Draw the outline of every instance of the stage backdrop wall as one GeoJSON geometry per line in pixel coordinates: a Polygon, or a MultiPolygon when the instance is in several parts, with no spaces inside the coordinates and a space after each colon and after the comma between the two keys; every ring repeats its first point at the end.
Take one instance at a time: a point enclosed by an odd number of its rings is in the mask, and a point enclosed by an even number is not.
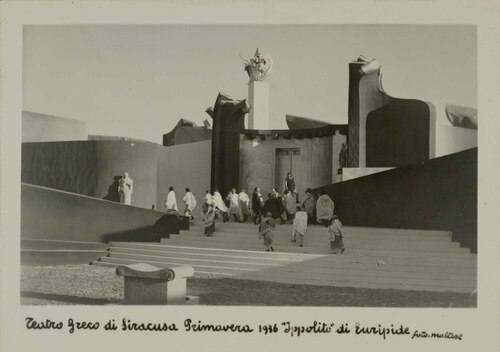
{"type": "Polygon", "coordinates": [[[210,189],[211,165],[211,140],[204,141],[171,146],[165,147],[161,146],[158,155],[157,163],[158,175],[156,188],[157,192],[156,209],[163,210],[169,187],[174,187],[179,208],[180,211],[184,211],[184,205],[182,199],[185,193],[185,188],[189,187],[197,200],[198,205],[195,209],[194,215],[201,215],[201,207],[205,191],[210,189]]]}
{"type": "Polygon", "coordinates": [[[82,140],[87,140],[87,132],[86,123],[83,121],[59,117],[27,111],[22,111],[22,142],[38,142],[59,141],[82,140]]]}
{"type": "Polygon", "coordinates": [[[335,203],[335,211],[344,225],[356,226],[446,230],[453,231],[453,240],[460,242],[463,247],[471,248],[473,252],[477,252],[477,148],[429,160],[417,165],[410,165],[331,185],[324,187],[335,203]]]}
{"type": "Polygon", "coordinates": [[[22,182],[23,182],[113,201],[119,201],[119,196],[117,191],[118,181],[123,172],[127,172],[134,181],[134,188],[132,196],[132,205],[150,209],[156,202],[156,180],[157,176],[156,163],[159,146],[153,143],[145,142],[115,141],[69,141],[67,142],[23,143],[22,148],[22,182]]]}
{"type": "Polygon", "coordinates": [[[171,184],[176,190],[179,207],[183,209],[182,200],[185,187],[190,187],[197,199],[201,201],[210,184],[210,161],[211,145],[209,141],[166,147],[153,143],[135,140],[94,140],[90,141],[82,141],[22,143],[22,182],[112,201],[119,202],[118,181],[123,172],[127,172],[134,181],[134,187],[131,205],[149,209],[154,205],[157,210],[163,210],[168,188],[171,184]]]}
{"type": "Polygon", "coordinates": [[[251,140],[242,135],[240,141],[240,188],[245,188],[250,195],[256,186],[260,187],[263,195],[267,195],[273,187],[282,185],[279,191],[283,192],[285,176],[278,180],[278,185],[276,178],[276,149],[300,149],[300,153],[295,160],[292,168],[295,181],[298,192],[302,195],[308,187],[317,187],[321,185],[332,183],[332,136],[320,138],[287,139],[281,138],[275,140],[269,135],[264,141],[259,137],[251,140]]]}

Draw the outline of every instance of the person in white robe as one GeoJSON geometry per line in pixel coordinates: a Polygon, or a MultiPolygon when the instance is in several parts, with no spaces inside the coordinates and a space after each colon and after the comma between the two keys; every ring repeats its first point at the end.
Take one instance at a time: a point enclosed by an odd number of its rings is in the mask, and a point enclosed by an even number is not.
{"type": "Polygon", "coordinates": [[[325,190],[321,190],[321,195],[318,199],[316,203],[316,212],[317,222],[321,224],[326,227],[328,227],[333,216],[334,212],[334,203],[328,195],[327,195],[325,190]]]}
{"type": "Polygon", "coordinates": [[[225,223],[227,220],[226,216],[227,212],[228,209],[223,200],[221,195],[216,188],[213,194],[212,201],[213,205],[219,213],[222,213],[223,219],[225,223]]]}
{"type": "Polygon", "coordinates": [[[246,194],[246,190],[242,189],[238,196],[240,211],[240,221],[245,222],[247,222],[248,217],[251,213],[250,210],[250,199],[248,195],[246,194]]]}
{"type": "Polygon", "coordinates": [[[296,211],[292,226],[292,242],[297,242],[297,238],[298,236],[299,247],[303,247],[304,237],[306,235],[308,223],[308,215],[300,205],[296,206],[296,211]]]}
{"type": "Polygon", "coordinates": [[[167,199],[165,203],[165,207],[167,212],[178,212],[178,208],[176,200],[175,192],[173,187],[169,187],[169,192],[167,196],[167,199]]]}
{"type": "Polygon", "coordinates": [[[210,206],[212,206],[212,195],[209,190],[207,190],[203,200],[203,213],[206,214],[210,206]]]}
{"type": "Polygon", "coordinates": [[[119,181],[118,191],[120,198],[120,202],[123,204],[127,205],[131,205],[131,197],[133,190],[133,180],[128,176],[130,175],[126,172],[125,171],[122,177],[119,181]]]}
{"type": "Polygon", "coordinates": [[[230,218],[232,214],[233,215],[237,222],[240,218],[240,210],[238,193],[235,192],[237,191],[233,188],[228,195],[226,199],[230,200],[229,201],[229,208],[228,212],[230,218]]]}
{"type": "Polygon", "coordinates": [[[189,216],[192,221],[194,218],[192,214],[193,211],[196,206],[197,202],[195,197],[188,187],[187,189],[186,187],[186,193],[183,199],[183,203],[184,202],[186,207],[185,212],[185,216],[189,216]]]}
{"type": "Polygon", "coordinates": [[[284,193],[285,193],[284,202],[286,214],[288,220],[293,220],[295,214],[297,209],[296,197],[294,196],[292,192],[287,189],[284,193]]]}

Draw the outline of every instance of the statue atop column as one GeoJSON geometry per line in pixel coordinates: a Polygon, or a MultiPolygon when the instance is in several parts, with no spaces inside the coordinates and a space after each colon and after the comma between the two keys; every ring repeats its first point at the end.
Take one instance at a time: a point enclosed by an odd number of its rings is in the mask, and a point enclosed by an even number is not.
{"type": "Polygon", "coordinates": [[[129,176],[127,172],[124,172],[123,176],[122,177],[119,181],[118,192],[120,196],[120,201],[122,204],[131,205],[131,197],[133,190],[133,181],[129,176]]]}
{"type": "Polygon", "coordinates": [[[272,61],[269,56],[265,56],[261,54],[258,47],[253,58],[248,59],[250,60],[243,59],[245,62],[245,70],[249,76],[250,79],[249,83],[256,81],[261,81],[265,80],[271,71],[272,61]]]}

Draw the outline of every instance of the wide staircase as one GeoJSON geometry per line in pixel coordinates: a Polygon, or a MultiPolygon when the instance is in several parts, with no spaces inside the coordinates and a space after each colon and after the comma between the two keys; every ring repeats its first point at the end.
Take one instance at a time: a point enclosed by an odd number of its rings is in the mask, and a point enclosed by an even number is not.
{"type": "Polygon", "coordinates": [[[188,230],[161,240],[161,243],[111,242],[107,254],[91,264],[109,266],[145,262],[160,267],[176,265],[189,265],[194,267],[196,275],[213,277],[230,277],[239,279],[258,280],[299,284],[435,291],[472,292],[476,290],[477,256],[451,240],[451,232],[437,231],[355,227],[344,227],[346,251],[342,254],[330,255],[327,229],[317,226],[310,226],[303,247],[291,241],[291,224],[277,225],[274,238],[274,252],[266,252],[262,242],[257,233],[257,226],[250,223],[242,224],[233,222],[223,223],[218,221],[212,238],[204,236],[202,222],[192,221],[188,230]]]}

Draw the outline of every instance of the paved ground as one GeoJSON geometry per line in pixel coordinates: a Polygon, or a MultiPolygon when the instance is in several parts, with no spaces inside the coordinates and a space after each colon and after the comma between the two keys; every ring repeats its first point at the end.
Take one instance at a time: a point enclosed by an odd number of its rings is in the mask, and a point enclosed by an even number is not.
{"type": "MultiPolygon", "coordinates": [[[[225,278],[221,279],[212,279],[196,277],[188,280],[188,295],[200,296],[200,304],[209,305],[244,305],[267,306],[321,306],[344,307],[477,307],[477,297],[475,293],[469,294],[383,289],[375,289],[286,284],[269,282],[225,278]]],[[[123,296],[123,278],[115,276],[114,268],[109,268],[84,265],[66,265],[62,266],[21,266],[21,303],[27,305],[86,305],[119,304],[123,296]]]]}

